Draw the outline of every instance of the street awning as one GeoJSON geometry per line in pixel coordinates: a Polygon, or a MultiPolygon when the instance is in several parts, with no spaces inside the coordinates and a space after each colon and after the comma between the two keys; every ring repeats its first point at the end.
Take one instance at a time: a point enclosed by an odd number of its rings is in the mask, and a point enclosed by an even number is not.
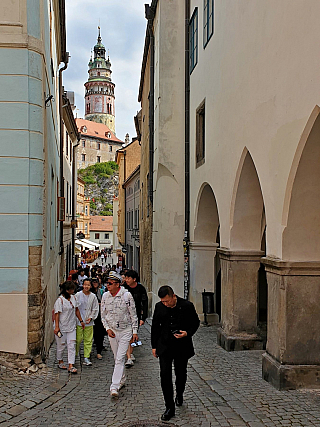
{"type": "Polygon", "coordinates": [[[80,239],[82,240],[77,240],[74,242],[78,245],[81,245],[84,249],[91,250],[95,250],[95,248],[99,246],[99,245],[94,242],[84,239],[80,239]]]}

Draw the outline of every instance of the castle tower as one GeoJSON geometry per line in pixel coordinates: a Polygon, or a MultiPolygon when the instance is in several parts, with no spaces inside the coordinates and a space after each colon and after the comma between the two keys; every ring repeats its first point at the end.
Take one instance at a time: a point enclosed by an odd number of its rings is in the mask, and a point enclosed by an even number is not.
{"type": "Polygon", "coordinates": [[[84,85],[86,89],[85,98],[85,119],[99,123],[104,123],[115,134],[115,97],[114,93],[115,85],[111,80],[111,64],[109,56],[106,60],[106,51],[105,47],[102,43],[100,32],[100,27],[98,27],[99,32],[98,35],[97,43],[94,47],[94,57],[92,60],[92,54],[88,65],[90,70],[88,70],[89,76],[88,80],[84,85]]]}

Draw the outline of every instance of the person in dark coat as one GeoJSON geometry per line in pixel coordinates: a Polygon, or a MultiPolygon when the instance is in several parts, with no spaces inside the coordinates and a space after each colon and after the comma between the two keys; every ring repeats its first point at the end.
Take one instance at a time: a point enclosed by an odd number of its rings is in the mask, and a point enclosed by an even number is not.
{"type": "Polygon", "coordinates": [[[161,418],[163,421],[167,421],[175,415],[175,404],[180,407],[183,403],[183,397],[187,376],[187,367],[188,359],[195,355],[192,341],[192,337],[198,329],[200,322],[194,306],[192,303],[175,295],[173,289],[169,286],[161,286],[158,292],[158,296],[162,300],[156,304],[153,316],[151,335],[152,352],[154,357],[159,357],[161,385],[165,403],[166,409],[161,418]],[[176,381],[176,396],[174,401],[174,394],[172,380],[172,363],[174,366],[176,381]]]}
{"type": "MultiPolygon", "coordinates": [[[[147,293],[145,288],[139,281],[139,277],[138,273],[134,270],[125,270],[124,275],[125,279],[122,285],[126,289],[131,293],[134,299],[139,323],[139,327],[143,325],[147,317],[148,311],[148,298],[147,293]]],[[[133,366],[135,359],[133,352],[133,348],[130,344],[134,341],[131,340],[128,348],[127,355],[127,361],[124,365],[128,368],[133,366]]]]}

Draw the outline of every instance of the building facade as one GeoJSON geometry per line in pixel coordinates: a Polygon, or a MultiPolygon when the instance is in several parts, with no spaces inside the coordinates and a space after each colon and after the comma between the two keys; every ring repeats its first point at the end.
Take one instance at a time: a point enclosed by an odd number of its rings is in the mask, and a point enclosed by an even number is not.
{"type": "Polygon", "coordinates": [[[62,212],[64,215],[64,221],[60,223],[63,230],[63,246],[64,250],[61,259],[62,262],[60,275],[63,281],[68,277],[69,271],[75,267],[75,250],[76,220],[77,175],[76,156],[77,147],[79,143],[80,137],[74,117],[73,112],[75,107],[73,103],[74,97],[74,92],[64,92],[62,98],[63,107],[62,110],[62,133],[60,137],[62,141],[63,151],[63,203],[64,207],[62,212]]]}
{"type": "Polygon", "coordinates": [[[61,267],[64,250],[63,237],[63,219],[58,210],[58,197],[63,197],[63,158],[61,133],[62,105],[62,80],[63,70],[59,71],[59,64],[63,62],[66,68],[69,59],[66,50],[65,17],[65,6],[63,0],[52,2],[49,9],[49,3],[41,1],[26,2],[22,0],[0,3],[1,24],[0,29],[1,82],[0,157],[1,208],[0,223],[1,278],[0,283],[0,351],[33,356],[47,352],[53,339],[51,311],[59,290],[58,284],[63,278],[61,267]]]}
{"type": "Polygon", "coordinates": [[[102,39],[100,33],[100,26],[97,43],[94,47],[94,57],[91,56],[88,66],[89,79],[85,84],[85,119],[106,125],[115,134],[115,85],[111,79],[111,64],[109,56],[106,60],[106,51],[105,47],[102,43],[102,39]]]}
{"type": "Polygon", "coordinates": [[[117,150],[123,146],[123,142],[117,138],[113,132],[104,124],[82,119],[75,119],[80,133],[80,144],[77,151],[77,163],[78,169],[82,169],[93,164],[102,162],[115,161],[116,153],[117,150]]]}
{"type": "Polygon", "coordinates": [[[84,190],[85,184],[82,179],[78,177],[77,180],[77,205],[76,209],[77,225],[76,234],[81,233],[85,235],[85,239],[90,239],[90,200],[85,197],[84,190]]]}
{"type": "Polygon", "coordinates": [[[126,249],[126,197],[125,190],[123,186],[124,183],[127,179],[138,166],[140,164],[141,152],[141,148],[139,140],[136,137],[132,142],[117,151],[116,156],[116,161],[119,167],[119,185],[118,208],[118,238],[120,245],[126,249]]]}
{"type": "Polygon", "coordinates": [[[123,184],[123,187],[125,191],[125,196],[126,204],[125,202],[126,218],[126,247],[127,251],[126,258],[126,264],[128,268],[132,268],[138,272],[140,272],[140,243],[139,230],[140,208],[140,164],[126,180],[123,184]]]}
{"type": "Polygon", "coordinates": [[[170,283],[178,295],[184,296],[184,252],[183,248],[184,230],[184,185],[185,181],[184,158],[184,98],[185,94],[184,77],[184,23],[185,15],[184,2],[154,1],[147,10],[148,28],[146,34],[139,94],[142,109],[141,136],[142,145],[141,176],[141,214],[143,214],[140,238],[141,252],[149,254],[143,262],[142,277],[150,292],[152,307],[158,300],[157,293],[160,286],[170,283]],[[151,286],[148,282],[151,268],[151,286]],[[168,27],[175,30],[168,32],[168,27]]]}
{"type": "Polygon", "coordinates": [[[113,220],[113,216],[102,216],[96,215],[94,216],[90,216],[90,241],[96,243],[100,250],[105,248],[109,249],[113,248],[113,225],[112,227],[113,220]]]}
{"type": "MultiPolygon", "coordinates": [[[[272,0],[267,2],[220,0],[192,0],[179,3],[180,12],[171,10],[174,20],[164,14],[167,1],[153,1],[147,17],[153,25],[156,64],[177,92],[168,91],[177,103],[176,111],[185,111],[184,118],[172,113],[167,123],[161,123],[161,110],[168,108],[161,91],[161,74],[155,70],[154,83],[151,76],[150,93],[154,87],[154,128],[155,146],[153,161],[165,154],[165,136],[156,141],[157,127],[162,132],[177,121],[171,132],[186,157],[184,171],[191,180],[181,204],[185,206],[183,218],[188,226],[186,232],[187,274],[188,296],[201,312],[201,293],[204,289],[215,292],[216,309],[221,317],[221,327],[218,333],[218,341],[227,351],[266,347],[262,365],[263,378],[278,388],[319,387],[317,378],[320,371],[320,342],[318,335],[320,316],[318,312],[320,275],[319,176],[320,147],[319,140],[320,101],[318,87],[320,64],[318,50],[319,30],[316,23],[320,15],[320,2],[311,0],[307,7],[298,0],[289,3],[272,0]],[[174,83],[176,75],[167,65],[168,51],[175,57],[187,53],[183,86],[174,83]],[[165,51],[157,51],[157,33],[163,27],[172,29],[176,41],[186,37],[187,45],[173,44],[165,51]],[[185,17],[189,23],[186,34],[184,26],[185,17]],[[179,133],[183,124],[186,133],[179,133]]],[[[155,201],[168,199],[169,182],[163,190],[158,181],[177,175],[162,169],[153,185],[153,211],[164,211],[155,201]]],[[[162,232],[170,218],[161,218],[154,214],[153,230],[162,232]]],[[[172,247],[181,247],[183,238],[172,233],[172,247]]],[[[152,250],[161,256],[160,240],[152,238],[152,250]]],[[[173,277],[175,270],[166,262],[168,274],[173,277]]],[[[181,270],[175,275],[183,284],[184,276],[181,270]]],[[[152,136],[152,121],[149,116],[149,141],[152,136]]],[[[153,261],[152,267],[158,273],[160,269],[153,261]]],[[[174,163],[172,156],[165,157],[174,163]]]]}

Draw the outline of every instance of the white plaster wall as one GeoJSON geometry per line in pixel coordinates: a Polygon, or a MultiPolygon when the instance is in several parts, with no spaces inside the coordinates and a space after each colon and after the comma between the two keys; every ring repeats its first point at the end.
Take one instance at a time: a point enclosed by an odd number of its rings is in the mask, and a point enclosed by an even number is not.
{"type": "Polygon", "coordinates": [[[157,293],[160,286],[165,285],[171,285],[177,294],[183,296],[183,260],[184,214],[184,2],[169,0],[159,1],[154,23],[155,39],[155,140],[153,185],[154,193],[152,246],[155,250],[152,257],[152,274],[153,304],[158,301],[157,293]]]}
{"type": "Polygon", "coordinates": [[[199,19],[198,62],[191,76],[191,241],[195,224],[196,203],[202,183],[207,181],[214,191],[217,202],[221,227],[221,246],[230,247],[230,208],[234,194],[234,185],[241,156],[245,147],[249,150],[258,173],[266,211],[267,233],[267,255],[282,257],[282,234],[284,227],[282,220],[285,195],[290,170],[301,135],[315,106],[320,103],[319,83],[320,79],[320,29],[318,24],[320,16],[320,2],[316,0],[271,0],[267,1],[245,0],[215,0],[214,21],[214,34],[204,50],[203,45],[203,0],[191,0],[191,14],[197,6],[199,19]],[[206,149],[205,164],[195,170],[195,134],[196,108],[206,98],[206,149]]]}

